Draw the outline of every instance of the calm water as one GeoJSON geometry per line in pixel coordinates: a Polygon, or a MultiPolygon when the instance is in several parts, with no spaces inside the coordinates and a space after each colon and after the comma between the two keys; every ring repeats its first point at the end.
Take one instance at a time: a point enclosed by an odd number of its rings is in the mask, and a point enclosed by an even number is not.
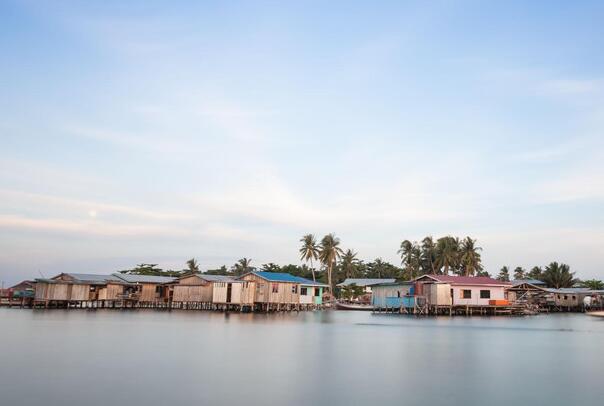
{"type": "Polygon", "coordinates": [[[601,404],[604,400],[604,320],[581,315],[554,315],[523,318],[452,318],[424,319],[356,312],[325,312],[271,315],[229,314],[202,312],[39,310],[0,309],[0,404],[5,405],[183,405],[376,405],[380,404],[429,405],[502,405],[519,404],[580,405],[601,404]]]}

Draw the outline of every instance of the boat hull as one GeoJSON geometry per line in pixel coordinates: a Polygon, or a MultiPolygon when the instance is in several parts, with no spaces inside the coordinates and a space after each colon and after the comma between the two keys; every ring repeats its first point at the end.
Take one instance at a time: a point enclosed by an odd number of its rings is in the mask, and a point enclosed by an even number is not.
{"type": "Polygon", "coordinates": [[[336,309],[341,310],[345,310],[364,311],[371,311],[374,309],[372,305],[352,304],[336,302],[336,309]]]}

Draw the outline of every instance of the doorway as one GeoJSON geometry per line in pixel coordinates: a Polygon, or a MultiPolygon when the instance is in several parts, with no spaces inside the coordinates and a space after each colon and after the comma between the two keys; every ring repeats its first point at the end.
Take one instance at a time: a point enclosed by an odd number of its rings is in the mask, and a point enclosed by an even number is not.
{"type": "Polygon", "coordinates": [[[229,303],[231,302],[232,290],[232,283],[228,283],[227,286],[227,291],[226,302],[229,303]]]}

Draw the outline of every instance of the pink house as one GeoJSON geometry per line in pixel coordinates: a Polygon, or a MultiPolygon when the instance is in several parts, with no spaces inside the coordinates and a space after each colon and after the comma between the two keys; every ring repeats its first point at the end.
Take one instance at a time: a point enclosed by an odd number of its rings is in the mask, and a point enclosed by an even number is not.
{"type": "Polygon", "coordinates": [[[482,306],[487,306],[506,299],[505,294],[505,290],[512,285],[508,282],[504,282],[488,277],[473,277],[427,274],[414,279],[416,285],[415,294],[425,296],[430,304],[441,306],[457,305],[482,306]]]}

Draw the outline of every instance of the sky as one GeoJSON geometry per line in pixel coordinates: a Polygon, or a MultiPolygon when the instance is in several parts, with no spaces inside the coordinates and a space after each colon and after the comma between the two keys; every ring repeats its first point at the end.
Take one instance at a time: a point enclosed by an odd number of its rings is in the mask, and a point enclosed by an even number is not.
{"type": "Polygon", "coordinates": [[[495,275],[502,265],[530,267],[556,261],[568,263],[581,279],[604,277],[604,2],[391,1],[206,2],[190,1],[4,1],[0,2],[0,277],[5,283],[63,272],[109,273],[147,261],[166,269],[182,269],[187,259],[195,256],[204,270],[249,257],[253,265],[299,263],[299,238],[308,232],[320,237],[332,231],[366,262],[379,257],[397,264],[400,241],[452,235],[477,238],[486,270],[495,275]]]}

